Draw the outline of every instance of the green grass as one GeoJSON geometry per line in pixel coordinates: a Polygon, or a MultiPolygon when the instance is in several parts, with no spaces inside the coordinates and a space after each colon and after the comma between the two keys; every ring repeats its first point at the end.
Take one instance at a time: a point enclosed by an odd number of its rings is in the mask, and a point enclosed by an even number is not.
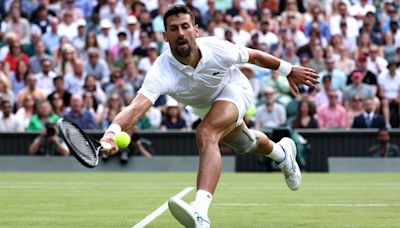
{"type": "MultiPolygon", "coordinates": [[[[284,183],[283,178],[279,173],[236,174],[224,172],[209,212],[213,227],[362,227],[400,227],[400,174],[391,173],[375,174],[316,174],[304,173],[302,189],[295,192],[288,190],[284,183]]],[[[160,206],[171,196],[175,195],[186,187],[195,185],[195,173],[1,173],[0,178],[0,227],[106,227],[131,227],[160,206]]],[[[181,227],[167,210],[147,227],[181,227]]],[[[183,198],[187,201],[193,201],[194,191],[183,198]]]]}

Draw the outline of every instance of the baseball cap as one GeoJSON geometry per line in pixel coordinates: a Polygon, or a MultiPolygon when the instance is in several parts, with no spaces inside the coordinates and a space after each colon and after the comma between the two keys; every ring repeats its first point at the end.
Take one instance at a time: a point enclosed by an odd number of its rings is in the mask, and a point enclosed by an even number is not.
{"type": "Polygon", "coordinates": [[[85,27],[86,26],[86,22],[85,19],[80,19],[77,21],[77,25],[78,27],[83,26],[85,27]]]}
{"type": "Polygon", "coordinates": [[[232,21],[235,23],[239,22],[242,23],[244,22],[244,20],[242,16],[238,15],[234,17],[233,17],[232,21]]]}

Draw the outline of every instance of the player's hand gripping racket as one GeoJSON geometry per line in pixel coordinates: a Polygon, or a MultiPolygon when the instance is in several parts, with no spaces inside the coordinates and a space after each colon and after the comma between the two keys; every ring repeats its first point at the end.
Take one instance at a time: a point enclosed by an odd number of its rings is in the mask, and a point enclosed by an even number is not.
{"type": "Polygon", "coordinates": [[[57,121],[57,126],[61,135],[65,141],[69,149],[79,162],[83,165],[89,168],[97,167],[99,159],[98,155],[101,150],[111,150],[111,144],[104,142],[99,142],[91,138],[80,128],[76,124],[69,120],[61,118],[57,121]]]}

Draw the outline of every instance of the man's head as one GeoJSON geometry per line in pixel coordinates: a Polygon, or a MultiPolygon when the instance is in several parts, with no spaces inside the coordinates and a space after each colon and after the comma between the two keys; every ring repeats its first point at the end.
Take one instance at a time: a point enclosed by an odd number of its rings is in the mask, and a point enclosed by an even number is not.
{"type": "Polygon", "coordinates": [[[366,98],[364,102],[364,108],[367,113],[370,113],[375,111],[376,109],[376,103],[373,98],[366,98]]]}
{"type": "Polygon", "coordinates": [[[325,62],[325,67],[328,72],[332,72],[334,70],[335,62],[333,58],[331,57],[330,57],[326,59],[325,62]]]}
{"type": "Polygon", "coordinates": [[[74,113],[80,113],[83,103],[83,100],[81,95],[73,95],[71,98],[70,102],[71,110],[74,113]]]}
{"type": "Polygon", "coordinates": [[[333,90],[329,91],[328,95],[329,105],[332,106],[336,106],[336,105],[338,102],[338,92],[336,90],[333,90]]]}
{"type": "Polygon", "coordinates": [[[268,86],[264,89],[263,94],[264,95],[266,102],[266,104],[273,104],[275,102],[274,89],[271,87],[268,86]]]}
{"type": "Polygon", "coordinates": [[[322,84],[324,88],[325,91],[330,91],[332,88],[332,76],[328,74],[329,75],[325,75],[322,79],[322,84]]]}
{"type": "Polygon", "coordinates": [[[378,140],[381,145],[386,145],[390,140],[390,134],[387,128],[380,128],[378,132],[378,140]]]}
{"type": "Polygon", "coordinates": [[[52,67],[52,63],[50,59],[44,58],[46,59],[42,59],[41,62],[41,66],[42,72],[46,75],[50,72],[52,67]]]}
{"type": "Polygon", "coordinates": [[[164,16],[164,20],[165,32],[163,33],[165,41],[169,42],[172,53],[176,56],[183,58],[187,57],[192,54],[193,49],[197,47],[195,40],[199,35],[199,31],[195,23],[195,19],[193,14],[187,6],[177,4],[168,9],[164,16]]]}
{"type": "Polygon", "coordinates": [[[56,76],[53,80],[54,88],[55,86],[55,91],[63,91],[65,90],[64,85],[64,80],[62,76],[56,76]]]}
{"type": "Polygon", "coordinates": [[[354,71],[351,75],[352,83],[357,86],[361,85],[362,83],[363,77],[363,73],[359,71],[354,71]]]}
{"type": "Polygon", "coordinates": [[[12,111],[12,109],[10,101],[6,100],[2,100],[1,103],[1,109],[3,113],[3,116],[6,118],[8,118],[10,115],[12,111]]]}
{"type": "Polygon", "coordinates": [[[99,49],[95,48],[89,48],[88,53],[89,58],[89,62],[94,65],[98,63],[99,59],[100,53],[99,49]]]}

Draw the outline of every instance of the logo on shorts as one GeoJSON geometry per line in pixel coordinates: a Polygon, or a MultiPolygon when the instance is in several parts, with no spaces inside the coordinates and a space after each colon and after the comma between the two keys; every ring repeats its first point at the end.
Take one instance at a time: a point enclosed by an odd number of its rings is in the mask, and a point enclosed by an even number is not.
{"type": "Polygon", "coordinates": [[[219,74],[221,72],[214,72],[212,75],[214,76],[219,74]]]}

